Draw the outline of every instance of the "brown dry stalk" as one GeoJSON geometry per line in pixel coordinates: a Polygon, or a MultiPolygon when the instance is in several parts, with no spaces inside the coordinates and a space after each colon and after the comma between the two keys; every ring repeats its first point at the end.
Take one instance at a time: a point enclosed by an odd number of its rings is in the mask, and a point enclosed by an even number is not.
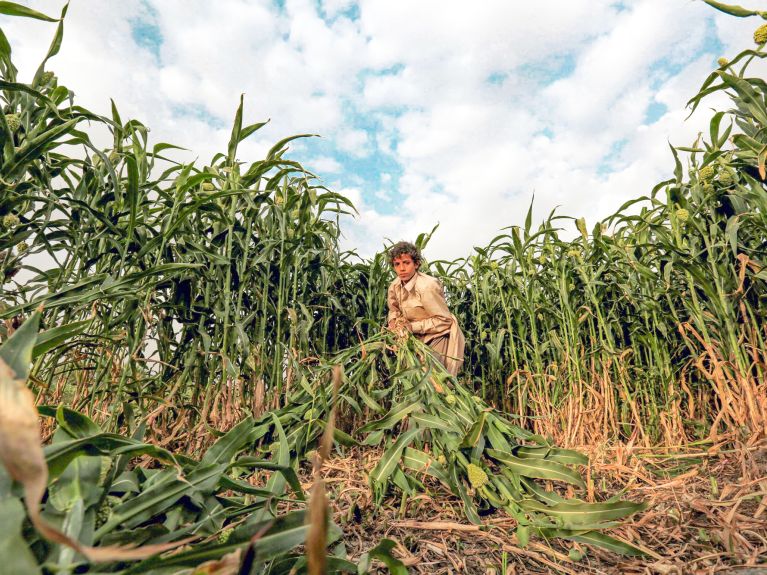
{"type": "Polygon", "coordinates": [[[327,569],[326,547],[327,537],[327,527],[329,515],[329,508],[325,490],[325,484],[321,474],[323,463],[329,459],[333,442],[336,414],[337,399],[343,376],[341,367],[337,365],[333,367],[333,406],[331,410],[321,439],[319,448],[315,453],[313,465],[313,477],[314,481],[309,506],[308,520],[309,524],[306,540],[306,550],[309,575],[323,575],[327,569]]]}

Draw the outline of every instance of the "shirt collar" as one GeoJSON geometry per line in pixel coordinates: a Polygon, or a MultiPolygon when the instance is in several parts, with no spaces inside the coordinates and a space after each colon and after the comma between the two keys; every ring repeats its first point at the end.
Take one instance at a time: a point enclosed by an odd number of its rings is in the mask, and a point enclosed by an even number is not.
{"type": "Polygon", "coordinates": [[[417,277],[419,273],[419,272],[415,271],[417,272],[405,283],[403,282],[399,282],[401,283],[401,287],[405,289],[406,291],[411,292],[414,290],[417,277]]]}

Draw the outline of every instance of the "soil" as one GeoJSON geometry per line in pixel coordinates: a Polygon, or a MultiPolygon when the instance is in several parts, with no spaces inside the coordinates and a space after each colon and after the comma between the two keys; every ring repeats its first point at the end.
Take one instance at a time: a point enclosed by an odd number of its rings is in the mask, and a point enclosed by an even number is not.
{"type": "MultiPolygon", "coordinates": [[[[767,442],[749,446],[722,444],[703,450],[685,450],[672,453],[667,449],[634,448],[624,445],[588,450],[591,460],[586,500],[599,501],[620,493],[622,498],[647,502],[649,507],[609,533],[646,550],[645,557],[622,557],[605,551],[561,540],[531,540],[522,548],[513,534],[515,520],[498,511],[483,518],[484,525],[472,525],[463,517],[459,501],[438,484],[428,484],[428,491],[404,502],[399,495],[392,495],[376,507],[368,487],[367,474],[375,465],[379,453],[373,450],[347,452],[328,460],[322,468],[334,520],[343,530],[348,555],[355,560],[385,537],[396,542],[395,555],[406,565],[410,573],[433,575],[463,573],[493,575],[566,573],[624,574],[696,574],[767,575],[767,442]]],[[[307,468],[305,487],[310,488],[310,474],[307,468]]]]}

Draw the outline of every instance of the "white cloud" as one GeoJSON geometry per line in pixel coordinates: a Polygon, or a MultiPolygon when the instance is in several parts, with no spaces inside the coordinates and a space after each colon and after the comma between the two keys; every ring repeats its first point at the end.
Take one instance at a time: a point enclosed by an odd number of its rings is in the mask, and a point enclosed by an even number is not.
{"type": "Polygon", "coordinates": [[[366,131],[358,129],[342,129],[336,134],[335,144],[342,150],[354,156],[361,157],[369,155],[371,151],[369,141],[369,136],[366,131]]]}
{"type": "MultiPolygon", "coordinates": [[[[669,176],[673,164],[666,142],[684,146],[708,128],[709,106],[728,107],[723,93],[710,98],[688,122],[683,107],[712,69],[713,54],[702,54],[706,32],[714,31],[730,59],[747,44],[759,21],[727,17],[698,2],[635,0],[619,10],[613,0],[553,0],[542,4],[493,0],[471,5],[453,0],[394,2],[390,0],[286,0],[282,8],[269,1],[129,0],[71,4],[62,50],[49,64],[84,106],[108,115],[111,96],[125,119],[135,117],[152,127],[151,140],[172,142],[190,149],[184,158],[205,160],[225,149],[240,94],[245,94],[245,122],[272,121],[240,146],[238,158],[255,161],[278,139],[297,133],[319,134],[340,154],[349,154],[354,165],[386,159],[381,178],[364,178],[325,152],[319,156],[311,141],[291,142],[291,151],[303,153],[308,169],[332,176],[335,190],[356,198],[361,216],[344,229],[344,245],[368,254],[380,248],[385,239],[411,238],[440,222],[429,257],[459,257],[496,235],[502,227],[521,223],[534,192],[538,219],[559,204],[561,213],[595,220],[617,209],[625,200],[648,193],[654,183],[669,176]],[[157,57],[150,48],[136,44],[131,26],[138,19],[156,26],[164,38],[157,57]],[[391,214],[380,214],[366,198],[384,200],[403,197],[391,214]],[[663,104],[668,110],[649,126],[645,115],[652,102],[663,104]],[[398,178],[390,180],[391,160],[397,163],[398,178]],[[357,6],[359,21],[347,16],[357,6]],[[375,132],[361,129],[362,125],[376,125],[375,132]]],[[[54,25],[6,17],[1,21],[24,79],[30,79],[54,32],[54,25]]],[[[39,0],[33,7],[56,15],[63,0],[39,0]]]]}
{"type": "Polygon", "coordinates": [[[318,174],[329,173],[337,173],[342,170],[342,166],[338,161],[331,157],[325,156],[320,156],[305,163],[310,166],[313,172],[318,174]]]}

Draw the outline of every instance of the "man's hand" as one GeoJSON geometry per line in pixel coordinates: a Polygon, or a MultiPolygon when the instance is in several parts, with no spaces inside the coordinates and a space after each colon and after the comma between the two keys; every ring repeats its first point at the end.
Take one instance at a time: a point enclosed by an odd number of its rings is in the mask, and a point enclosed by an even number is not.
{"type": "Polygon", "coordinates": [[[412,332],[412,328],[409,322],[403,317],[398,317],[391,320],[388,324],[388,328],[396,334],[401,337],[406,335],[411,332],[412,332]]]}

